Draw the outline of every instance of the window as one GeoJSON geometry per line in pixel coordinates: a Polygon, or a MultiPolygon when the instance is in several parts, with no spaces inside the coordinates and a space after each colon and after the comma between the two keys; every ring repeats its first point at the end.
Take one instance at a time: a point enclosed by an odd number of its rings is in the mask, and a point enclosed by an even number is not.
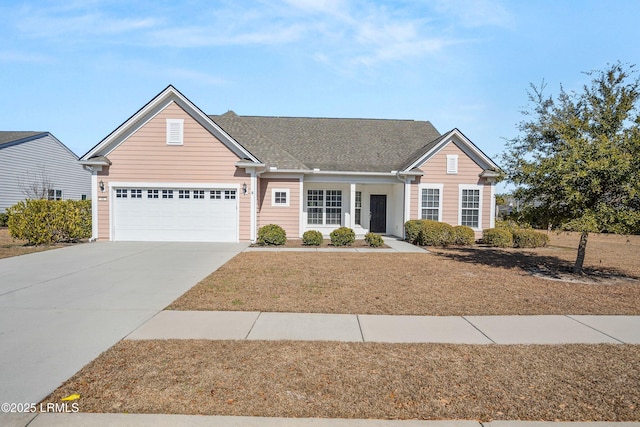
{"type": "Polygon", "coordinates": [[[357,225],[362,225],[361,221],[362,201],[362,195],[361,191],[356,191],[355,194],[355,213],[354,211],[355,223],[357,225]]]}
{"type": "Polygon", "coordinates": [[[116,189],[116,198],[127,198],[128,190],[126,189],[116,189]]]}
{"type": "Polygon", "coordinates": [[[184,119],[166,119],[166,139],[168,145],[183,145],[183,131],[184,119]]]}
{"type": "Polygon", "coordinates": [[[178,198],[181,199],[189,199],[190,197],[190,190],[178,190],[178,198]]]}
{"type": "Polygon", "coordinates": [[[162,198],[165,199],[172,199],[173,197],[173,190],[168,190],[164,189],[166,190],[162,190],[162,198]]]}
{"type": "Polygon", "coordinates": [[[142,190],[140,189],[132,189],[130,190],[131,198],[142,198],[142,190]]]}
{"type": "Polygon", "coordinates": [[[320,225],[340,225],[342,214],[342,190],[308,190],[307,195],[307,223],[311,225],[315,224],[320,225]]]}
{"type": "Polygon", "coordinates": [[[228,200],[232,199],[236,199],[236,190],[225,190],[224,193],[224,198],[228,200]]]}
{"type": "Polygon", "coordinates": [[[441,196],[442,192],[440,186],[436,187],[422,188],[421,195],[421,203],[420,218],[430,220],[441,221],[441,196]]]}
{"type": "Polygon", "coordinates": [[[211,190],[210,193],[210,199],[221,199],[221,190],[211,190]]]}
{"type": "Polygon", "coordinates": [[[450,154],[446,156],[447,163],[446,168],[446,173],[449,174],[457,174],[458,172],[458,155],[452,155],[450,154]]]}
{"type": "Polygon", "coordinates": [[[193,193],[193,198],[196,199],[204,199],[204,190],[194,190],[193,193]]]}
{"type": "Polygon", "coordinates": [[[81,200],[87,200],[87,196],[86,194],[82,194],[81,196],[81,200]]]}
{"type": "Polygon", "coordinates": [[[474,189],[470,188],[462,188],[460,198],[460,224],[476,229],[480,227],[480,211],[481,191],[477,188],[474,189]]]}
{"type": "Polygon", "coordinates": [[[48,200],[62,200],[62,190],[50,189],[52,190],[48,190],[48,200]]]}
{"type": "Polygon", "coordinates": [[[290,189],[272,189],[272,206],[276,206],[289,207],[289,197],[290,189]]]}
{"type": "Polygon", "coordinates": [[[159,190],[155,189],[157,190],[147,190],[147,198],[150,198],[155,199],[159,198],[159,190]]]}

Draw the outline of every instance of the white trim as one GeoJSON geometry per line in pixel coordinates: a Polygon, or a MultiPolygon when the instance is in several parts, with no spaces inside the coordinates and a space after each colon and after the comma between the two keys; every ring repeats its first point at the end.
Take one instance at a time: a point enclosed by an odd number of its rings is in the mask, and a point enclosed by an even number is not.
{"type": "Polygon", "coordinates": [[[304,207],[306,202],[304,192],[304,181],[303,177],[299,177],[299,195],[298,199],[299,199],[298,205],[299,213],[299,237],[302,239],[305,229],[306,224],[305,221],[304,207]]]}
{"type": "Polygon", "coordinates": [[[475,231],[482,231],[482,225],[483,203],[483,189],[484,185],[459,184],[458,199],[458,225],[462,225],[462,194],[463,190],[479,190],[479,197],[478,220],[478,227],[470,227],[475,231]]]}
{"type": "MultiPolygon", "coordinates": [[[[250,176],[250,183],[251,187],[250,196],[250,240],[252,243],[257,241],[257,211],[258,183],[258,179],[256,169],[249,170],[250,176]]],[[[240,230],[238,225],[238,242],[240,230]]],[[[240,211],[240,207],[238,205],[238,216],[240,211]]]]}
{"type": "Polygon", "coordinates": [[[458,174],[458,164],[459,164],[458,160],[459,156],[456,154],[447,154],[446,157],[446,174],[458,174]]]}
{"type": "Polygon", "coordinates": [[[166,145],[183,145],[184,141],[184,119],[174,119],[166,118],[166,145]]]}
{"type": "Polygon", "coordinates": [[[274,207],[289,207],[290,205],[290,189],[288,188],[273,188],[271,191],[271,206],[274,207]],[[285,193],[286,201],[285,203],[276,203],[276,192],[285,193]]]}
{"type": "Polygon", "coordinates": [[[418,185],[418,190],[417,213],[417,218],[422,220],[422,189],[435,189],[439,190],[439,198],[438,217],[437,221],[442,222],[443,212],[443,204],[444,184],[430,183],[423,183],[418,185]]]}
{"type": "Polygon", "coordinates": [[[491,203],[490,218],[490,222],[489,227],[494,229],[495,225],[496,213],[495,190],[495,183],[491,183],[490,191],[491,203]]]}
{"type": "MultiPolygon", "coordinates": [[[[345,216],[345,226],[354,229],[356,225],[355,223],[356,201],[356,183],[351,182],[349,190],[349,211],[348,216],[345,216]]],[[[362,221],[362,207],[360,207],[361,213],[361,223],[362,221]]]]}
{"type": "Polygon", "coordinates": [[[411,191],[412,187],[411,182],[413,179],[413,177],[409,178],[405,178],[404,187],[404,201],[403,224],[403,231],[404,229],[404,224],[411,219],[410,209],[411,205],[411,191]]]}
{"type": "Polygon", "coordinates": [[[98,200],[99,195],[98,184],[98,177],[96,171],[92,170],[91,175],[91,195],[92,217],[92,235],[91,240],[96,240],[98,237],[98,200]]]}

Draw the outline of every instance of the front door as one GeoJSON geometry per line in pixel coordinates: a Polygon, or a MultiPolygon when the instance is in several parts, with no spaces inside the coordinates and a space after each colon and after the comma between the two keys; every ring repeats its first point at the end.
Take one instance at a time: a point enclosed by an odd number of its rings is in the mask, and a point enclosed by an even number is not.
{"type": "Polygon", "coordinates": [[[386,219],[387,195],[370,195],[370,231],[377,233],[386,233],[386,219]]]}

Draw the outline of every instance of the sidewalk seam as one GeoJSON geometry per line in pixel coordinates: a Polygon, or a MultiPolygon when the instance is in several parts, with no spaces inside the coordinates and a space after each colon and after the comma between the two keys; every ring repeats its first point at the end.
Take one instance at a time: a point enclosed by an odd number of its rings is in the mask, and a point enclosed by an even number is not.
{"type": "Polygon", "coordinates": [[[564,315],[564,317],[566,317],[574,321],[591,329],[608,337],[622,344],[626,344],[625,342],[596,328],[583,322],[579,321],[579,320],[572,317],[571,316],[573,315],[564,315]]]}
{"type": "Polygon", "coordinates": [[[468,319],[464,316],[459,316],[463,319],[468,323],[475,329],[488,339],[491,343],[496,344],[496,342],[487,335],[475,325],[468,319]]]}
{"type": "Polygon", "coordinates": [[[356,314],[356,318],[357,320],[360,333],[363,344],[365,342],[364,335],[362,329],[362,327],[360,321],[360,315],[358,314],[356,314]]]}
{"type": "Polygon", "coordinates": [[[244,340],[248,340],[248,338],[255,326],[258,320],[261,316],[262,312],[259,312],[257,317],[255,319],[246,335],[245,334],[244,340]]]}

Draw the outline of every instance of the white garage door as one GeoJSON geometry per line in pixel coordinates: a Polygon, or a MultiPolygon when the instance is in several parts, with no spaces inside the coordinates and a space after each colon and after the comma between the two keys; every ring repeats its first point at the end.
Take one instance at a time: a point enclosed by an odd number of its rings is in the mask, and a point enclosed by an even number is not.
{"type": "Polygon", "coordinates": [[[114,240],[123,241],[169,241],[236,242],[238,237],[237,191],[232,189],[146,188],[114,188],[113,220],[114,240]]]}

